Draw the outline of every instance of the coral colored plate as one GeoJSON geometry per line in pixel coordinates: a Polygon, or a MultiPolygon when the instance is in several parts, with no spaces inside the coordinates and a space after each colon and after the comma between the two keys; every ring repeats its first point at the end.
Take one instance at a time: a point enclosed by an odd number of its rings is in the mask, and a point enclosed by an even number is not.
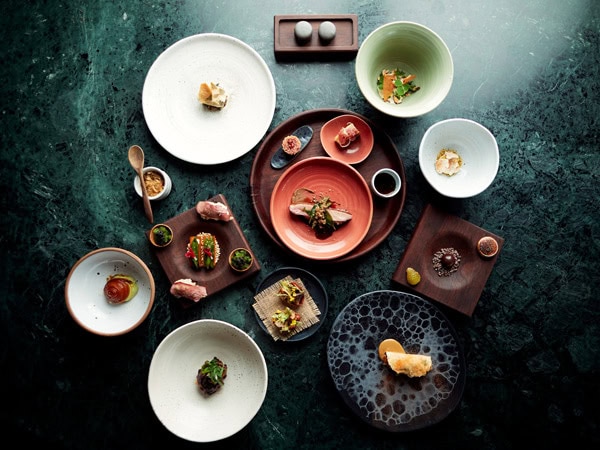
{"type": "Polygon", "coordinates": [[[294,164],[283,173],[274,187],[270,203],[270,213],[273,226],[278,236],[287,247],[298,255],[317,260],[329,260],[345,255],[357,247],[367,234],[373,218],[373,201],[367,183],[357,170],[347,164],[328,157],[313,157],[294,164]],[[331,236],[324,239],[318,238],[305,219],[290,213],[289,207],[292,196],[295,190],[302,187],[327,196],[352,214],[352,219],[333,232],[331,236]]]}
{"type": "Polygon", "coordinates": [[[374,138],[373,133],[369,125],[362,119],[354,115],[341,115],[325,123],[321,129],[320,135],[321,143],[326,153],[331,157],[349,164],[357,164],[365,160],[370,154],[373,148],[374,142],[374,138]],[[353,123],[358,130],[360,134],[358,138],[350,143],[348,147],[342,148],[334,140],[336,136],[349,122],[353,123]]]}

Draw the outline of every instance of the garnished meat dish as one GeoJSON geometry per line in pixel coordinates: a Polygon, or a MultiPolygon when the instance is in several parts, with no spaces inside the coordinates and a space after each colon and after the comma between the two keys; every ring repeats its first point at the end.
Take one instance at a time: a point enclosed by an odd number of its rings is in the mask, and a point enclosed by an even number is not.
{"type": "Polygon", "coordinates": [[[220,246],[215,236],[209,233],[201,232],[195,236],[191,236],[187,246],[185,255],[191,262],[194,268],[197,269],[204,268],[209,270],[214,268],[219,260],[220,254],[220,246]]]}
{"type": "Polygon", "coordinates": [[[344,209],[336,202],[332,200],[327,196],[318,195],[313,191],[306,188],[299,188],[293,193],[289,209],[292,214],[306,218],[310,227],[319,235],[329,235],[339,227],[352,219],[352,214],[348,211],[344,209]]]}
{"type": "Polygon", "coordinates": [[[198,385],[203,392],[208,395],[211,395],[218,391],[224,384],[224,380],[227,376],[227,365],[225,363],[215,356],[212,360],[206,361],[198,371],[196,379],[198,385]]]}
{"type": "Polygon", "coordinates": [[[348,122],[346,126],[342,127],[338,133],[335,137],[334,140],[339,146],[343,148],[347,147],[354,141],[360,137],[360,132],[352,122],[348,122]]]}

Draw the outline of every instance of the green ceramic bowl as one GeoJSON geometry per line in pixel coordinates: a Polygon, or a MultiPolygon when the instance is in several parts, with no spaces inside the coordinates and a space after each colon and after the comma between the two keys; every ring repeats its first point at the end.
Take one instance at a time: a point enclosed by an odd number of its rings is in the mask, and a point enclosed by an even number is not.
{"type": "Polygon", "coordinates": [[[445,99],[452,85],[454,70],[452,56],[447,46],[438,34],[426,27],[417,23],[401,21],[384,24],[371,32],[360,46],[356,59],[355,70],[358,85],[366,100],[375,108],[388,115],[401,118],[417,117],[432,111],[445,99]],[[416,76],[413,83],[421,89],[407,97],[399,104],[384,102],[377,87],[377,78],[384,69],[392,70],[397,69],[416,76]]]}

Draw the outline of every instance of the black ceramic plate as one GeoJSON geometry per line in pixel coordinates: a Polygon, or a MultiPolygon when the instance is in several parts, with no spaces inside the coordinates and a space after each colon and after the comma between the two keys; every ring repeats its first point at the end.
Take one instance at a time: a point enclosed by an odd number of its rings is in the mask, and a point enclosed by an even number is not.
{"type": "MultiPolygon", "coordinates": [[[[320,311],[319,322],[292,336],[282,342],[293,342],[303,340],[313,335],[322,325],[328,309],[328,296],[326,291],[320,280],[311,273],[300,268],[292,267],[286,267],[277,269],[266,276],[264,280],[257,286],[255,295],[266,289],[270,286],[289,275],[294,279],[300,278],[312,298],[320,311]]],[[[257,313],[254,311],[255,317],[262,329],[268,334],[270,333],[257,313]]]]}
{"type": "Polygon", "coordinates": [[[459,403],[463,394],[466,376],[466,366],[463,352],[454,329],[443,313],[428,301],[414,295],[390,290],[382,290],[368,293],[358,297],[344,307],[334,322],[328,342],[327,354],[329,369],[336,388],[352,411],[373,427],[393,432],[412,431],[436,424],[449,415],[459,403]],[[378,344],[386,338],[393,338],[400,342],[407,353],[415,353],[430,355],[432,359],[432,369],[425,377],[411,378],[396,374],[378,358],[378,344]]]}

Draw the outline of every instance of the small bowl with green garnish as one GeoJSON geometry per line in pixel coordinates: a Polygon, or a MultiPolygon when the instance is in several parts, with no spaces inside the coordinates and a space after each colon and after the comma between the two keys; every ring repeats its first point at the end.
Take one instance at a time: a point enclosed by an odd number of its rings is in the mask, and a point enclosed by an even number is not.
{"type": "Polygon", "coordinates": [[[229,258],[229,264],[232,269],[237,272],[245,272],[252,266],[253,262],[253,255],[248,249],[244,248],[236,248],[230,253],[229,258]]]}
{"type": "Polygon", "coordinates": [[[355,64],[355,72],[357,83],[366,100],[375,108],[387,115],[400,118],[418,117],[432,111],[445,99],[452,85],[454,70],[451,52],[442,38],[436,32],[421,24],[405,21],[398,21],[385,24],[374,30],[365,38],[358,51],[355,64]]]}
{"type": "Polygon", "coordinates": [[[173,238],[173,231],[169,225],[163,224],[158,224],[153,226],[148,236],[150,241],[153,246],[160,248],[168,246],[172,242],[173,238]]]}

